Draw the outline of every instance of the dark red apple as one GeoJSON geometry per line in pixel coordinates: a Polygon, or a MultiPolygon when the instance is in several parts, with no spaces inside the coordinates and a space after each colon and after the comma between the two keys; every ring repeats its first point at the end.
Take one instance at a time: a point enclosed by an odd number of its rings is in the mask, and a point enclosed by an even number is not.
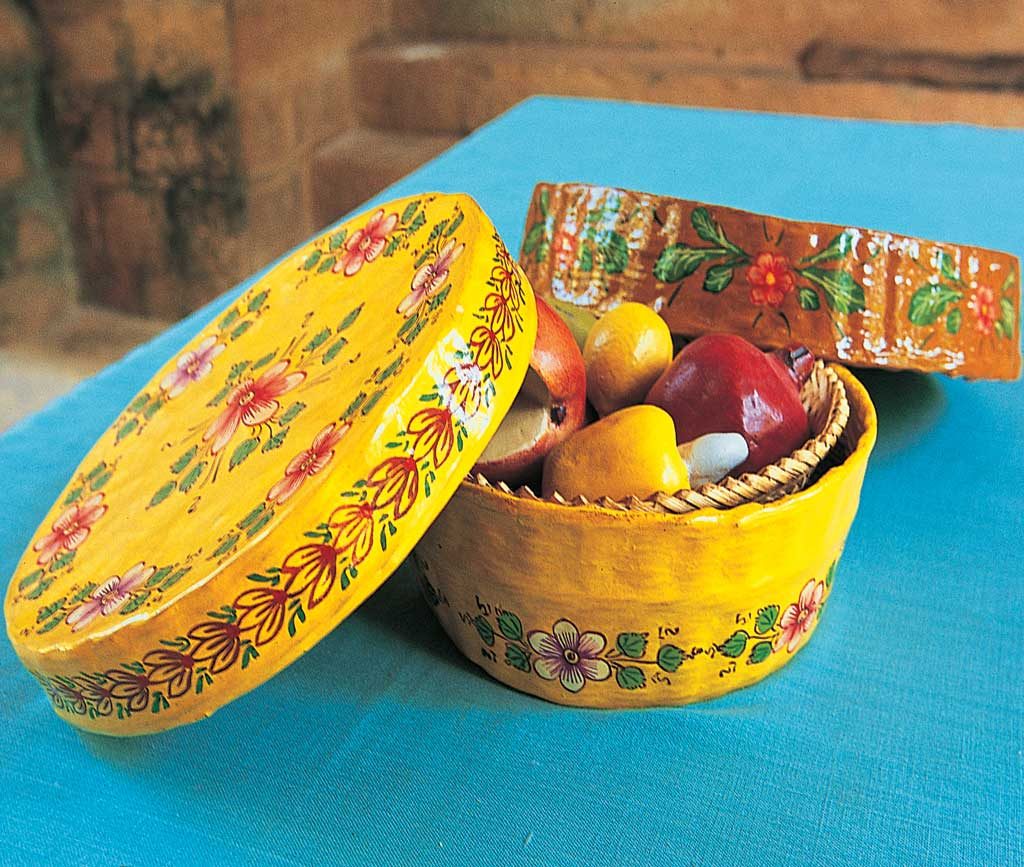
{"type": "Polygon", "coordinates": [[[748,459],[733,471],[733,475],[759,470],[797,449],[810,437],[808,416],[800,400],[799,389],[813,368],[813,357],[805,347],[798,347],[766,353],[741,337],[727,334],[711,334],[700,337],[684,347],[649,391],[645,401],[665,409],[675,420],[677,442],[685,443],[709,433],[732,432],[743,434],[749,448],[748,459]]]}
{"type": "Polygon", "coordinates": [[[572,332],[557,313],[541,299],[536,298],[538,326],[529,369],[516,400],[473,470],[483,474],[492,482],[503,481],[511,487],[539,483],[545,456],[558,444],[583,425],[586,407],[586,380],[584,360],[572,332]]]}

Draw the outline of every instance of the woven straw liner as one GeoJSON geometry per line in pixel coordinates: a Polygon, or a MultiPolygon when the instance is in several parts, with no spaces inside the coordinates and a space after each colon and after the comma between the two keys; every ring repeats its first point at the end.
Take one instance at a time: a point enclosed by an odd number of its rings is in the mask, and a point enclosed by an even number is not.
{"type": "MultiPolygon", "coordinates": [[[[796,451],[757,473],[746,474],[739,478],[729,477],[717,483],[709,483],[695,490],[681,490],[673,494],[658,492],[643,500],[633,496],[619,502],[605,496],[592,502],[583,497],[568,501],[556,492],[547,501],[569,506],[593,505],[620,511],[639,511],[680,514],[707,508],[725,510],[747,503],[767,503],[802,489],[829,467],[845,459],[836,448],[848,424],[850,412],[845,387],[833,369],[818,361],[801,389],[801,400],[808,414],[813,437],[796,451]]],[[[478,472],[467,479],[470,483],[499,490],[525,499],[542,500],[528,485],[513,491],[504,482],[494,485],[478,472]]]]}

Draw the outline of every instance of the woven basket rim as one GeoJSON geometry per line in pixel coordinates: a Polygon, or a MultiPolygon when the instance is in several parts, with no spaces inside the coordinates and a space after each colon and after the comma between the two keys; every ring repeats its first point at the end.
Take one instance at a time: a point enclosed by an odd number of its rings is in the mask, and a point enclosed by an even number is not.
{"type": "Polygon", "coordinates": [[[818,417],[817,432],[798,449],[756,473],[750,473],[674,493],[658,492],[645,498],[631,497],[621,500],[603,497],[592,500],[581,496],[569,501],[556,492],[551,497],[541,497],[528,486],[513,489],[503,482],[493,483],[480,473],[469,473],[465,482],[475,487],[493,490],[515,498],[573,508],[586,507],[622,512],[638,512],[682,515],[703,509],[726,510],[753,503],[768,503],[805,488],[817,469],[833,450],[845,431],[850,417],[850,407],[845,385],[832,365],[818,360],[801,391],[801,398],[813,423],[818,417]]]}

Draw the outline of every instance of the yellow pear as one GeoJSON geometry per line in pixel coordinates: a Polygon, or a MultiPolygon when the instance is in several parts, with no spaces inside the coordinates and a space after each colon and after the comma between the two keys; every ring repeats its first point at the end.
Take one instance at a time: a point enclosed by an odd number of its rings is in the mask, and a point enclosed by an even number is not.
{"type": "Polygon", "coordinates": [[[670,415],[660,408],[650,405],[636,405],[619,410],[576,432],[549,453],[544,464],[542,492],[546,498],[556,491],[569,500],[582,496],[592,500],[605,496],[620,500],[631,495],[644,498],[657,491],[673,493],[689,486],[687,467],[677,449],[674,424],[670,415]]]}

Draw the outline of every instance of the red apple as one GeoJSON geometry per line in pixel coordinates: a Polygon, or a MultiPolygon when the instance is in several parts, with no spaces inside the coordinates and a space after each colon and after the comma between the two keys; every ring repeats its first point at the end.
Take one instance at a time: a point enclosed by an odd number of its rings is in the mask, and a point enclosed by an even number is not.
{"type": "Polygon", "coordinates": [[[484,474],[492,483],[502,481],[512,487],[539,482],[545,455],[584,424],[586,384],[584,359],[571,330],[549,305],[537,297],[538,328],[529,368],[516,400],[472,471],[484,474]]]}
{"type": "Polygon", "coordinates": [[[748,441],[748,458],[733,471],[733,475],[759,470],[797,449],[810,437],[808,416],[800,400],[799,389],[813,368],[813,358],[805,347],[797,347],[765,353],[741,337],[727,334],[710,334],[699,338],[684,347],[647,394],[646,402],[663,407],[675,420],[677,442],[685,443],[709,433],[739,432],[748,441]]]}

